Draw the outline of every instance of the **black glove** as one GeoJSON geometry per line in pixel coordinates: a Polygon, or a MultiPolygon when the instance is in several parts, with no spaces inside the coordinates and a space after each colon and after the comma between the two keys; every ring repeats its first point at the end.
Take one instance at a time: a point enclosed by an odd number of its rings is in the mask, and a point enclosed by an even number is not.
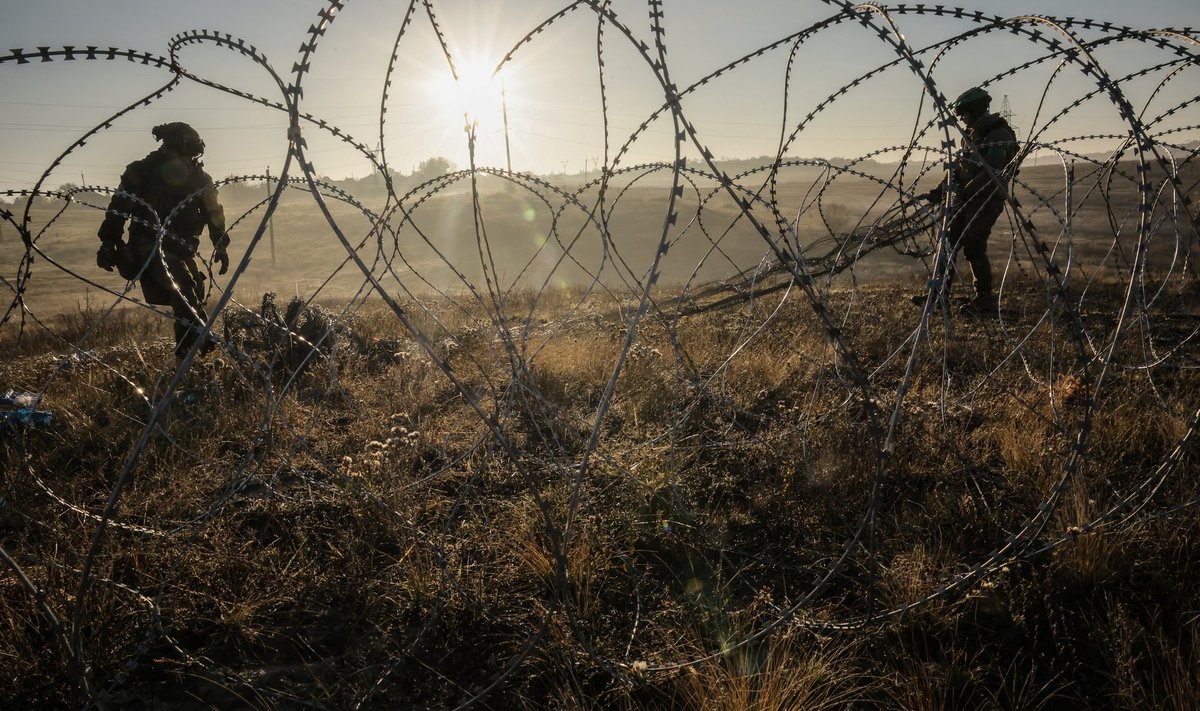
{"type": "Polygon", "coordinates": [[[223,275],[227,272],[229,264],[229,257],[226,249],[222,247],[215,252],[213,256],[213,261],[219,264],[220,266],[218,274],[223,275]]]}
{"type": "Polygon", "coordinates": [[[931,203],[940,203],[944,195],[944,186],[940,184],[939,185],[927,192],[919,195],[917,197],[931,203]]]}
{"type": "Polygon", "coordinates": [[[97,253],[96,262],[98,267],[107,271],[113,271],[113,268],[118,266],[120,259],[120,250],[123,245],[119,242],[107,241],[103,242],[97,253]]]}

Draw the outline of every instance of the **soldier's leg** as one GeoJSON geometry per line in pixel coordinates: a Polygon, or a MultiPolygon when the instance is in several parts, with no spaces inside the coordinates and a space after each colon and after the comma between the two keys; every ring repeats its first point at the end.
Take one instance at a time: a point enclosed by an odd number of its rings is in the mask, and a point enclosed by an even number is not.
{"type": "Polygon", "coordinates": [[[942,292],[948,300],[952,293],[952,288],[958,269],[958,260],[960,253],[964,251],[965,241],[970,230],[970,216],[965,209],[960,209],[953,216],[948,227],[948,240],[950,244],[951,251],[943,281],[942,292]]]}
{"type": "Polygon", "coordinates": [[[963,251],[972,273],[975,298],[979,298],[992,295],[992,275],[990,261],[987,254],[987,241],[988,233],[981,230],[972,230],[964,241],[963,251]]]}
{"type": "Polygon", "coordinates": [[[1004,202],[991,200],[981,206],[963,234],[962,245],[963,253],[971,268],[976,302],[989,304],[994,301],[993,286],[993,275],[987,252],[987,244],[991,230],[999,216],[1003,212],[1004,202]]]}
{"type": "Polygon", "coordinates": [[[166,305],[172,308],[176,353],[180,353],[180,345],[187,331],[181,320],[187,312],[187,302],[180,297],[176,280],[164,265],[159,255],[155,255],[141,274],[140,284],[146,303],[158,305],[166,305]]]}
{"type": "MultiPolygon", "coordinates": [[[[177,358],[183,358],[191,348],[197,339],[199,330],[207,319],[207,314],[201,301],[202,293],[193,272],[183,259],[173,256],[168,256],[166,262],[173,282],[171,290],[171,304],[175,318],[174,330],[176,346],[175,351],[177,358]]],[[[211,344],[206,344],[199,352],[204,353],[211,348],[211,344]]]]}
{"type": "Polygon", "coordinates": [[[952,285],[955,273],[958,254],[962,247],[962,238],[966,225],[965,215],[962,210],[958,210],[952,215],[946,230],[947,254],[944,259],[944,264],[935,264],[934,281],[930,281],[930,289],[922,293],[913,295],[911,299],[912,303],[923,308],[926,303],[931,291],[936,302],[940,302],[950,297],[952,285]],[[937,273],[939,269],[943,269],[942,273],[937,273]]]}

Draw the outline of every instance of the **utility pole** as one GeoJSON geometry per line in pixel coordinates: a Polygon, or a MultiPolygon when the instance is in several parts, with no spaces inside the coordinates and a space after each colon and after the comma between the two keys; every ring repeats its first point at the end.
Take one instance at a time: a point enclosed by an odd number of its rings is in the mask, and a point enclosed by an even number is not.
{"type": "MultiPolygon", "coordinates": [[[[272,265],[276,264],[275,238],[273,226],[273,214],[269,221],[269,237],[271,261],[272,265]]],[[[266,195],[269,200],[272,194],[271,185],[271,177],[270,166],[266,167],[266,179],[265,183],[266,189],[266,195]]]]}

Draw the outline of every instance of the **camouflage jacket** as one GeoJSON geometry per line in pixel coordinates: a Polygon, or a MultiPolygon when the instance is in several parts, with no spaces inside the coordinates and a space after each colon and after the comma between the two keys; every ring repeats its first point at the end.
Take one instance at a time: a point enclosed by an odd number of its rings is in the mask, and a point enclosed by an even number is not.
{"type": "Polygon", "coordinates": [[[954,175],[957,194],[966,199],[984,197],[988,199],[1003,199],[1006,193],[995,182],[984,165],[984,161],[1005,183],[1016,173],[1015,159],[1019,150],[1018,142],[1015,134],[1005,119],[996,114],[987,114],[967,127],[966,144],[957,156],[954,175]]]}
{"type": "Polygon", "coordinates": [[[165,227],[162,245],[166,252],[180,256],[192,256],[198,251],[200,234],[207,225],[213,245],[220,249],[227,245],[224,214],[212,178],[197,164],[161,148],[142,159],[129,164],[122,175],[118,193],[114,194],[98,234],[103,242],[120,242],[125,221],[130,219],[129,244],[145,251],[154,244],[160,226],[165,227]],[[141,201],[147,202],[153,210],[152,214],[141,201]]]}

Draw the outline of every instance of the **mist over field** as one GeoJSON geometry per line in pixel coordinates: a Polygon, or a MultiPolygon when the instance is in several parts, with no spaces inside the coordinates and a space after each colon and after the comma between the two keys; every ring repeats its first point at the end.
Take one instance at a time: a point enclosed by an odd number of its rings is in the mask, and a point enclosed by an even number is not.
{"type": "MultiPolygon", "coordinates": [[[[491,278],[501,291],[600,285],[631,295],[646,278],[667,218],[668,174],[659,169],[609,186],[605,217],[596,201],[597,184],[583,190],[571,184],[564,194],[521,187],[493,175],[479,175],[478,225],[473,217],[470,178],[461,175],[445,189],[419,188],[402,211],[386,201],[381,181],[360,181],[350,193],[359,204],[351,204],[331,193],[327,200],[335,223],[363,263],[384,288],[398,295],[427,296],[437,291],[462,292],[491,278]]],[[[363,274],[302,183],[285,191],[234,290],[238,301],[254,304],[266,291],[341,303],[371,291],[363,274]]],[[[44,314],[75,310],[83,299],[98,306],[124,290],[125,281],[95,267],[96,234],[108,196],[80,193],[69,203],[49,197],[35,201],[29,225],[42,258],[23,298],[33,311],[44,314]]],[[[1063,165],[1025,166],[1020,177],[1039,195],[1055,196],[1053,201],[1041,206],[1023,190],[1028,215],[1045,240],[1071,249],[1071,266],[1082,278],[1104,273],[1135,237],[1113,238],[1112,222],[1124,223],[1126,236],[1136,233],[1136,187],[1124,179],[1102,190],[1095,189],[1101,170],[1077,168],[1069,240],[1059,217],[1067,188],[1063,165]]],[[[678,288],[727,278],[774,258],[771,249],[714,181],[700,178],[686,188],[673,208],[681,216],[672,228],[669,250],[660,264],[660,282],[678,288]]],[[[886,186],[887,170],[874,180],[807,169],[810,180],[784,180],[775,185],[774,208],[795,222],[796,235],[803,246],[869,227],[899,196],[886,186]]],[[[919,288],[930,270],[930,261],[883,248],[855,261],[828,285],[886,281],[919,288]]],[[[234,183],[221,189],[236,261],[246,252],[263,215],[267,185],[234,183]]],[[[991,240],[993,259],[1009,261],[1012,268],[1037,261],[1003,217],[991,240]]],[[[1179,234],[1150,244],[1151,268],[1166,268],[1195,237],[1195,227],[1183,223],[1179,234]]],[[[3,231],[0,270],[13,274],[22,255],[18,236],[10,229],[3,231]]],[[[932,223],[921,244],[931,250],[935,238],[932,223]]],[[[1134,163],[1124,162],[1116,168],[1134,174],[1134,163]]]]}

